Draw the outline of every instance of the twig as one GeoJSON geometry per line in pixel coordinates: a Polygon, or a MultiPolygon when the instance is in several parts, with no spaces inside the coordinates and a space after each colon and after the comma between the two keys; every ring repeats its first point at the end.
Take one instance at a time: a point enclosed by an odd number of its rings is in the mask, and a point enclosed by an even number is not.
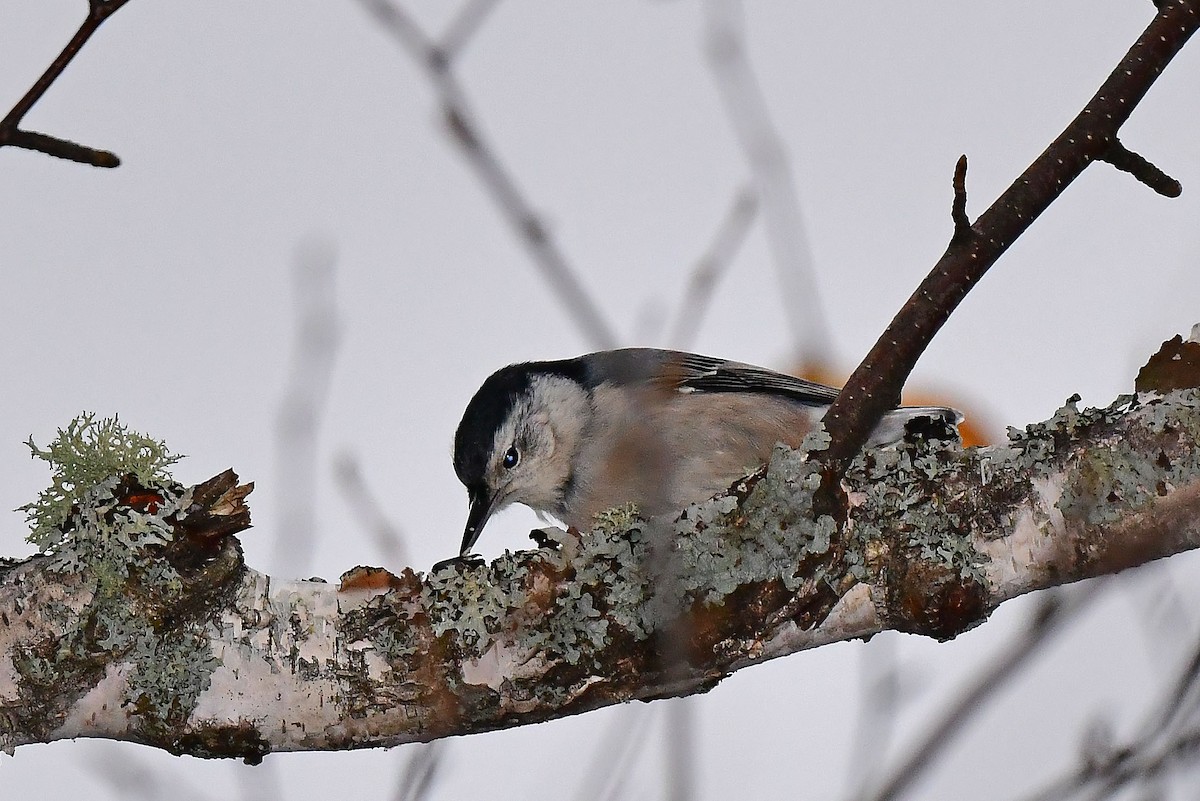
{"type": "Polygon", "coordinates": [[[1128,173],[1161,195],[1172,198],[1180,196],[1182,192],[1181,184],[1140,155],[1126,148],[1118,139],[1114,137],[1108,150],[1099,158],[1118,169],[1128,173]]]}
{"type": "Polygon", "coordinates": [[[436,740],[425,743],[410,744],[411,751],[402,768],[399,784],[393,797],[394,801],[421,801],[428,797],[437,780],[445,750],[445,741],[436,740]]]}
{"type": "Polygon", "coordinates": [[[440,40],[440,50],[446,60],[452,61],[456,58],[482,26],[488,16],[498,4],[500,0],[467,0],[444,32],[440,40]]]}
{"type": "Polygon", "coordinates": [[[1143,738],[1133,744],[1115,750],[1108,760],[1087,762],[1071,775],[1058,779],[1034,794],[1026,797],[1026,801],[1062,801],[1079,795],[1096,785],[1092,798],[1096,801],[1113,797],[1128,785],[1140,779],[1158,779],[1167,771],[1180,763],[1192,765],[1200,754],[1200,729],[1193,727],[1157,739],[1143,738]]]}
{"type": "Polygon", "coordinates": [[[152,801],[168,796],[179,801],[210,801],[210,797],[197,790],[182,771],[176,770],[171,775],[157,766],[152,767],[150,763],[135,752],[124,749],[120,757],[116,759],[115,749],[121,747],[113,745],[99,753],[93,751],[82,764],[103,783],[108,785],[113,797],[134,801],[141,799],[152,801]]]}
{"type": "Polygon", "coordinates": [[[963,727],[982,708],[985,701],[1015,677],[1021,667],[1027,664],[1074,613],[1085,607],[1102,582],[1095,581],[1068,592],[1058,591],[1044,597],[1028,626],[1011,645],[1008,651],[989,663],[987,669],[976,675],[973,682],[930,729],[921,741],[881,784],[876,792],[865,797],[873,801],[891,801],[902,796],[929,767],[963,727]]]}
{"type": "Polygon", "coordinates": [[[431,40],[404,9],[389,0],[358,0],[361,4],[427,73],[440,101],[444,118],[451,137],[460,148],[496,206],[507,220],[550,286],[566,307],[571,317],[594,347],[609,348],[616,346],[617,337],[567,261],[553,236],[522,193],[475,121],[473,112],[454,72],[452,55],[462,46],[460,39],[451,43],[457,50],[448,50],[431,40]]]}
{"type": "Polygon", "coordinates": [[[823,420],[832,441],[824,456],[829,467],[824,511],[839,514],[841,503],[827,495],[836,489],[837,480],[882,416],[895,405],[905,380],[937,331],[983,274],[1091,162],[1111,155],[1118,131],[1159,75],[1200,24],[1200,0],[1174,0],[1162,4],[1161,10],[1088,104],[1061,134],[971,227],[971,236],[957,237],[859,365],[823,420]]]}
{"type": "Polygon", "coordinates": [[[711,68],[730,123],[747,159],[761,206],[767,240],[779,278],[782,297],[797,354],[812,362],[826,362],[830,348],[828,324],[820,302],[812,256],[800,200],[786,150],[771,118],[770,110],[746,52],[744,41],[744,20],[740,0],[711,0],[706,5],[706,47],[711,68]]]}
{"type": "Polygon", "coordinates": [[[641,705],[634,707],[627,706],[614,711],[609,730],[594,748],[593,755],[578,790],[573,796],[576,801],[607,801],[619,797],[619,785],[631,774],[636,758],[643,753],[642,745],[649,730],[649,721],[655,709],[641,705]]]}
{"type": "Polygon", "coordinates": [[[965,154],[960,157],[956,165],[952,183],[954,194],[951,214],[954,227],[952,238],[952,243],[959,243],[964,241],[971,235],[971,225],[966,211],[967,197],[965,184],[968,162],[965,154]]]}
{"type": "Polygon", "coordinates": [[[708,248],[696,264],[682,298],[676,320],[668,340],[675,347],[688,351],[693,342],[709,306],[718,281],[732,262],[744,242],[758,211],[758,200],[752,189],[744,186],[737,194],[708,248]]]}
{"type": "Polygon", "coordinates": [[[697,781],[695,721],[695,710],[693,698],[670,699],[667,706],[665,725],[667,764],[666,776],[667,782],[665,797],[669,801],[691,801],[697,797],[696,787],[697,781]]]}
{"type": "Polygon", "coordinates": [[[50,135],[23,130],[19,127],[25,116],[58,78],[88,40],[110,16],[126,4],[129,0],[89,0],[89,13],[76,32],[46,70],[0,122],[0,147],[10,146],[37,151],[55,157],[99,167],[114,168],[120,165],[120,159],[112,152],[96,149],[50,135]]]}
{"type": "Polygon", "coordinates": [[[869,645],[860,649],[858,705],[858,712],[853,741],[849,750],[849,768],[851,772],[848,779],[853,797],[865,797],[871,788],[878,784],[877,776],[883,756],[889,749],[891,739],[896,728],[901,694],[901,672],[896,653],[895,638],[886,636],[873,638],[869,645]]]}
{"type": "Polygon", "coordinates": [[[384,513],[377,499],[368,488],[356,458],[348,453],[342,453],[335,459],[334,472],[336,486],[340,489],[347,504],[362,526],[367,530],[380,553],[383,563],[397,568],[409,564],[409,552],[402,532],[384,513]]]}
{"type": "Polygon", "coordinates": [[[300,253],[294,271],[296,302],[296,339],[292,352],[290,373],[276,422],[278,484],[282,488],[279,534],[275,539],[274,562],[276,573],[289,578],[299,577],[309,569],[315,541],[316,468],[316,437],[330,385],[333,367],[340,340],[340,328],[334,294],[334,254],[326,248],[317,247],[300,253]]]}

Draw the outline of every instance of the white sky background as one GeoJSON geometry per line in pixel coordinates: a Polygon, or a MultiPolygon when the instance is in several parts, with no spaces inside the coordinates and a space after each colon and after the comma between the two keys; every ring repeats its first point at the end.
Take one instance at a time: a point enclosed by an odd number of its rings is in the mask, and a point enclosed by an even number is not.
{"type": "MultiPolygon", "coordinates": [[[[24,126],[117,152],[124,164],[109,172],[8,148],[0,150],[0,361],[5,377],[0,418],[0,510],[28,502],[48,479],[21,442],[31,434],[42,444],[82,409],[110,414],[188,454],[176,476],[194,483],[230,466],[257,486],[250,500],[256,526],[242,537],[249,564],[270,571],[281,513],[274,431],[294,336],[292,273],[300,253],[316,244],[334,249],[342,339],[319,435],[313,574],[335,581],[344,570],[383,559],[333,484],[337,455],[352,454],[420,569],[457,552],[467,502],[449,461],[450,442],[462,408],[484,376],[508,362],[573,355],[590,349],[440,128],[428,79],[355,2],[133,2],[106,23],[24,126]]],[[[958,154],[969,154],[968,211],[974,219],[1076,114],[1152,16],[1149,1],[988,3],[754,4],[748,11],[749,52],[794,167],[838,368],[850,370],[947,245],[952,173],[958,154]]],[[[689,275],[748,173],[702,54],[703,4],[680,2],[501,3],[457,63],[481,125],[625,343],[659,345],[689,275]]],[[[1122,140],[1184,183],[1184,196],[1169,201],[1105,165],[1093,166],[1005,256],[965,302],[922,359],[913,383],[947,392],[998,431],[1049,416],[1071,392],[1100,405],[1131,389],[1133,373],[1161,341],[1200,322],[1200,93],[1200,43],[1192,42],[1170,67],[1124,129],[1122,140]]],[[[1021,622],[1030,605],[1009,604],[981,628],[946,646],[899,635],[825,648],[738,673],[692,706],[699,729],[699,798],[838,797],[848,791],[862,661],[897,655],[909,694],[898,738],[904,743],[1021,622]]],[[[1157,592],[1168,572],[1128,579],[991,706],[916,794],[924,798],[1015,798],[1070,766],[1089,720],[1108,716],[1125,736],[1190,644],[1196,620],[1172,615],[1157,592]]],[[[291,798],[387,799],[406,751],[270,756],[263,768],[176,758],[128,744],[78,742],[26,747],[0,762],[4,798],[137,797],[106,779],[113,764],[155,769],[172,797],[241,797],[243,773],[291,798]]],[[[436,798],[527,798],[574,794],[596,744],[623,711],[451,741],[436,798]]],[[[718,290],[694,350],[784,368],[792,344],[760,220],[718,290]]],[[[80,0],[0,4],[0,112],[22,95],[75,29],[86,5],[80,0]]],[[[525,546],[534,516],[515,510],[491,522],[479,546],[487,556],[525,546]]],[[[660,794],[660,751],[653,745],[628,780],[634,796],[660,794]]],[[[0,512],[0,554],[26,555],[22,515],[0,512]]],[[[1171,564],[1182,605],[1195,605],[1195,558],[1171,564]]],[[[427,2],[412,9],[428,30],[439,33],[457,4],[427,2]]],[[[653,704],[652,742],[659,736],[663,704],[653,704]]]]}

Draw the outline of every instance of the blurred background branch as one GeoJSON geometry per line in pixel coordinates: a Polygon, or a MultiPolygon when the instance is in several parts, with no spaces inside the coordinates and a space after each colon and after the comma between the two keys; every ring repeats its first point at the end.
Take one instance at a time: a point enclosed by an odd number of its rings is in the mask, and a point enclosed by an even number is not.
{"type": "Polygon", "coordinates": [[[802,365],[801,372],[809,365],[828,366],[831,358],[830,331],[819,292],[813,255],[790,157],[772,121],[769,107],[746,51],[744,14],[741,0],[706,0],[706,51],[717,88],[725,105],[726,117],[742,147],[759,201],[768,244],[779,282],[779,296],[790,327],[792,339],[792,360],[802,365]]]}
{"type": "Polygon", "coordinates": [[[358,0],[378,23],[426,72],[439,98],[446,129],[463,154],[497,209],[508,223],[586,340],[596,349],[609,349],[617,346],[619,340],[599,307],[566,257],[552,232],[521,191],[509,169],[502,163],[496,148],[485,136],[454,70],[454,60],[480,26],[495,2],[467,2],[448,30],[447,39],[436,41],[429,38],[404,8],[391,0],[358,0]]]}

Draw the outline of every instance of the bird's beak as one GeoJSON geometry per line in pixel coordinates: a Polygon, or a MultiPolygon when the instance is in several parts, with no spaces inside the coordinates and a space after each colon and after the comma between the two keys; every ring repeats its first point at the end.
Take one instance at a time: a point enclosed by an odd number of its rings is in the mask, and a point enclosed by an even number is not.
{"type": "Polygon", "coordinates": [[[492,512],[493,499],[485,487],[480,486],[468,489],[470,505],[468,516],[461,548],[460,555],[467,555],[480,536],[481,531],[492,512]]]}

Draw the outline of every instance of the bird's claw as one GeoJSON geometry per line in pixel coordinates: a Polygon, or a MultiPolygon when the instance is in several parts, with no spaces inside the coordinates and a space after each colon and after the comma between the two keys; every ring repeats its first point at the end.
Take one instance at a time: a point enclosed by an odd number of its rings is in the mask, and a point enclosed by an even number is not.
{"type": "Polygon", "coordinates": [[[453,565],[462,565],[468,567],[479,567],[486,564],[486,560],[481,556],[477,554],[461,554],[438,562],[433,565],[430,572],[434,573],[445,567],[453,565]]]}

